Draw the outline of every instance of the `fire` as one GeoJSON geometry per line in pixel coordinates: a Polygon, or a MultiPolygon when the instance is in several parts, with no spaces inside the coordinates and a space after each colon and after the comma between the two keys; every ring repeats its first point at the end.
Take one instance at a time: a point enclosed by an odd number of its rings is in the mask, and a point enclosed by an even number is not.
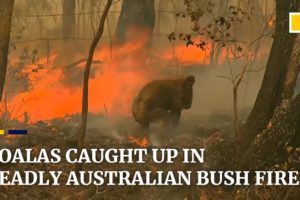
{"type": "Polygon", "coordinates": [[[274,23],[274,21],[273,20],[269,20],[268,23],[268,27],[271,27],[269,28],[273,27],[274,23]]]}
{"type": "MultiPolygon", "coordinates": [[[[115,57],[111,59],[110,51],[109,47],[105,47],[98,49],[95,53],[94,60],[101,60],[101,64],[94,65],[95,71],[95,76],[90,78],[89,87],[89,110],[93,113],[106,112],[110,115],[129,115],[132,99],[135,95],[137,91],[147,80],[151,79],[153,75],[144,62],[146,54],[142,49],[142,42],[137,42],[124,45],[114,50],[115,57]]],[[[65,84],[62,80],[70,78],[63,67],[55,66],[58,56],[53,54],[47,62],[47,59],[41,59],[38,64],[46,66],[37,73],[30,73],[28,78],[31,82],[32,88],[28,91],[17,94],[8,103],[9,107],[19,106],[18,115],[26,112],[29,113],[29,122],[35,122],[39,120],[49,120],[56,117],[63,117],[69,114],[79,113],[81,110],[82,88],[81,84],[75,85],[71,85],[65,84]]],[[[24,72],[30,72],[36,65],[30,65],[25,68],[24,72]]]]}
{"type": "Polygon", "coordinates": [[[128,139],[130,142],[140,147],[145,148],[149,146],[150,144],[149,140],[145,137],[141,138],[138,138],[133,136],[129,136],[128,139]]]}
{"type": "Polygon", "coordinates": [[[162,59],[170,61],[170,60],[175,59],[183,66],[195,64],[209,64],[209,60],[211,48],[209,44],[205,50],[200,49],[200,48],[193,45],[188,46],[188,48],[182,41],[182,43],[175,46],[174,49],[170,48],[168,50],[164,50],[164,52],[162,52],[162,59]]]}
{"type": "MultiPolygon", "coordinates": [[[[165,63],[164,65],[168,66],[173,55],[171,46],[162,50],[165,52],[159,54],[158,58],[149,62],[150,49],[144,47],[148,42],[148,34],[140,34],[141,36],[121,46],[117,46],[112,49],[108,46],[102,45],[95,51],[94,60],[98,60],[102,62],[93,64],[94,74],[90,77],[89,86],[89,112],[94,113],[104,113],[109,116],[131,116],[131,104],[138,91],[144,84],[160,75],[162,68],[158,69],[158,63],[165,63]]],[[[9,108],[18,108],[16,113],[12,117],[19,120],[23,120],[24,113],[28,113],[30,123],[42,120],[50,120],[54,118],[63,117],[81,112],[82,88],[82,81],[77,79],[83,77],[83,70],[85,62],[73,68],[80,72],[78,77],[72,77],[72,73],[59,64],[64,55],[56,53],[46,58],[39,59],[39,63],[34,65],[28,65],[24,68],[23,72],[28,74],[28,78],[31,86],[30,90],[19,93],[9,97],[7,104],[9,108]],[[66,83],[62,80],[72,80],[78,84],[73,85],[66,83]],[[44,66],[36,72],[37,66],[44,66]]],[[[183,43],[175,47],[177,59],[181,66],[188,64],[206,64],[206,56],[205,52],[198,48],[192,46],[186,47],[183,43]]],[[[65,63],[72,63],[79,59],[75,58],[70,61],[65,61],[65,63]]],[[[141,143],[145,146],[148,142],[144,139],[141,143]]]]}

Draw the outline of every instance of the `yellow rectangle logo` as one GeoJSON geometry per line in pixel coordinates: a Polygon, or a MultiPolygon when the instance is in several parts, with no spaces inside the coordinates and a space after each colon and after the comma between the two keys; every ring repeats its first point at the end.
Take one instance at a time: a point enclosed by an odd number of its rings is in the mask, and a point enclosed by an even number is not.
{"type": "Polygon", "coordinates": [[[4,130],[0,130],[0,135],[4,135],[5,131],[4,130]]]}
{"type": "Polygon", "coordinates": [[[293,13],[289,13],[289,32],[292,33],[300,33],[300,12],[291,12],[293,13]]]}

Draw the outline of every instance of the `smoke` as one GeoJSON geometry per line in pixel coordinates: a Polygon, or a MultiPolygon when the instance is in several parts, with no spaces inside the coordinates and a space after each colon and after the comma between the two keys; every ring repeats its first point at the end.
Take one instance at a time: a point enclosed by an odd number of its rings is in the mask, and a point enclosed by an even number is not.
{"type": "MultiPolygon", "coordinates": [[[[227,115],[231,116],[233,108],[233,85],[231,81],[233,75],[233,78],[240,73],[244,65],[244,61],[237,61],[230,64],[226,63],[215,65],[207,65],[200,67],[192,69],[186,69],[186,73],[193,73],[196,77],[196,82],[194,86],[194,99],[192,108],[190,113],[196,114],[200,114],[205,116],[216,115],[218,114],[223,115],[227,115]]],[[[242,83],[239,87],[238,92],[238,104],[241,115],[244,111],[245,112],[251,108],[255,100],[264,74],[264,69],[258,72],[252,72],[247,73],[242,83]]],[[[256,70],[260,67],[256,66],[248,66],[249,71],[251,69],[256,70]]]]}
{"type": "MultiPolygon", "coordinates": [[[[141,32],[135,29],[127,30],[137,33],[133,39],[126,45],[110,47],[110,37],[103,38],[95,54],[90,81],[89,109],[91,113],[106,116],[102,118],[90,118],[89,124],[91,128],[96,127],[103,130],[111,130],[110,135],[124,130],[128,127],[132,134],[140,132],[139,125],[135,123],[131,115],[131,106],[132,100],[144,84],[154,79],[179,76],[191,74],[197,78],[194,87],[194,99],[191,109],[182,111],[181,125],[185,131],[189,131],[187,127],[202,125],[206,120],[213,124],[217,115],[230,120],[232,113],[232,84],[226,79],[216,76],[224,76],[231,77],[231,70],[234,75],[239,73],[243,65],[241,61],[233,62],[230,67],[226,60],[226,54],[221,52],[218,64],[214,65],[209,65],[210,43],[205,51],[193,46],[188,47],[181,41],[168,42],[167,35],[173,33],[190,32],[192,24],[188,18],[177,18],[173,12],[163,12],[156,16],[156,23],[151,48],[144,48],[149,40],[149,34],[141,32]]],[[[67,115],[77,114],[81,112],[82,80],[85,61],[75,65],[69,65],[86,57],[90,40],[70,41],[51,41],[50,46],[46,47],[44,42],[27,44],[32,48],[38,49],[40,54],[49,56],[43,56],[34,64],[29,64],[24,67],[24,71],[29,74],[30,86],[28,90],[15,93],[10,95],[8,106],[17,110],[14,116],[17,120],[22,120],[23,113],[27,112],[29,116],[29,122],[33,123],[42,120],[49,120],[67,115]],[[30,72],[39,65],[45,66],[36,73],[30,72]]],[[[263,74],[263,70],[256,73],[247,73],[246,79],[239,88],[238,103],[241,116],[247,115],[255,100],[263,74]]],[[[44,18],[40,19],[42,26],[37,26],[37,19],[30,17],[31,26],[23,31],[23,38],[32,38],[41,29],[40,36],[46,36],[50,38],[60,37],[61,25],[61,18],[44,18]]],[[[77,18],[78,31],[76,37],[83,38],[93,38],[93,32],[90,26],[90,16],[79,16],[77,18]]],[[[258,62],[249,67],[257,69],[265,65],[269,49],[269,44],[262,46],[257,58],[258,62]]],[[[162,10],[174,10],[180,12],[185,12],[185,8],[181,2],[168,3],[162,0],[162,10]]],[[[118,15],[111,13],[109,18],[111,35],[114,33],[118,15]]],[[[10,54],[10,60],[16,60],[17,51],[10,54]]],[[[200,25],[205,25],[209,20],[204,17],[200,25]]],[[[121,3],[113,5],[115,10],[119,10],[121,3]]],[[[154,125],[154,132],[160,129],[160,125],[154,125]]],[[[109,36],[108,26],[103,35],[109,36]]],[[[21,18],[14,22],[21,23],[21,18]]],[[[15,28],[14,35],[19,31],[15,28]]],[[[158,8],[158,0],[155,7],[158,8]]],[[[243,34],[246,38],[249,34],[243,34]]],[[[96,19],[93,24],[97,25],[96,19]]],[[[21,14],[23,9],[19,8],[21,14]]],[[[238,28],[237,35],[240,33],[238,28]]]]}
{"type": "MultiPolygon", "coordinates": [[[[131,102],[133,97],[140,86],[144,84],[147,80],[151,79],[152,74],[145,62],[147,54],[147,50],[143,49],[146,38],[139,38],[139,40],[128,43],[123,46],[117,47],[113,51],[116,56],[112,60],[110,48],[106,46],[99,48],[95,53],[94,60],[102,61],[94,64],[94,74],[90,80],[89,106],[90,112],[95,113],[103,112],[107,115],[129,115],[131,102]]],[[[71,66],[72,70],[58,64],[59,57],[64,57],[64,54],[54,54],[48,58],[44,58],[39,61],[37,65],[43,65],[43,69],[33,72],[37,64],[26,65],[24,69],[24,73],[28,73],[31,88],[27,91],[18,93],[12,97],[9,103],[9,107],[19,106],[19,113],[28,113],[30,117],[30,122],[35,122],[41,120],[48,120],[57,117],[62,117],[68,114],[75,114],[81,112],[81,99],[82,95],[81,91],[82,77],[84,65],[85,61],[77,66],[71,66]],[[79,84],[71,84],[73,81],[79,84]],[[75,77],[79,80],[74,80],[75,77]]]]}

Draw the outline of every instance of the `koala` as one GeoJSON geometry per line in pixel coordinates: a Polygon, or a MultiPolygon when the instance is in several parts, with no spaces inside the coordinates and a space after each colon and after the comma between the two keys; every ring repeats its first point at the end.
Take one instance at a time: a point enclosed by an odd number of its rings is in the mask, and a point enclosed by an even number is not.
{"type": "Polygon", "coordinates": [[[179,122],[182,109],[188,109],[192,106],[193,92],[193,87],[195,80],[194,76],[191,75],[186,77],[173,79],[154,80],[146,84],[139,92],[137,96],[134,100],[132,106],[132,113],[135,120],[144,128],[148,130],[150,123],[163,119],[170,119],[175,127],[179,122]]]}

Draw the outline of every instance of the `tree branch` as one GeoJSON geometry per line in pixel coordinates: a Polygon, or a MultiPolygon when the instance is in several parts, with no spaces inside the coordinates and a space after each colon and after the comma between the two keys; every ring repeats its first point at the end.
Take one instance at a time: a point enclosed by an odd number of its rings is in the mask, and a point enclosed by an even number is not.
{"type": "MultiPolygon", "coordinates": [[[[107,2],[104,11],[100,20],[99,26],[96,33],[94,38],[91,44],[86,64],[84,74],[83,88],[82,101],[82,114],[81,125],[79,133],[78,144],[78,149],[81,150],[84,146],[85,137],[87,121],[88,109],[88,97],[89,79],[90,71],[93,59],[95,49],[99,41],[103,34],[105,21],[108,14],[110,8],[112,4],[113,0],[107,0],[107,2]]],[[[77,170],[81,167],[80,166],[76,166],[77,170]]]]}

